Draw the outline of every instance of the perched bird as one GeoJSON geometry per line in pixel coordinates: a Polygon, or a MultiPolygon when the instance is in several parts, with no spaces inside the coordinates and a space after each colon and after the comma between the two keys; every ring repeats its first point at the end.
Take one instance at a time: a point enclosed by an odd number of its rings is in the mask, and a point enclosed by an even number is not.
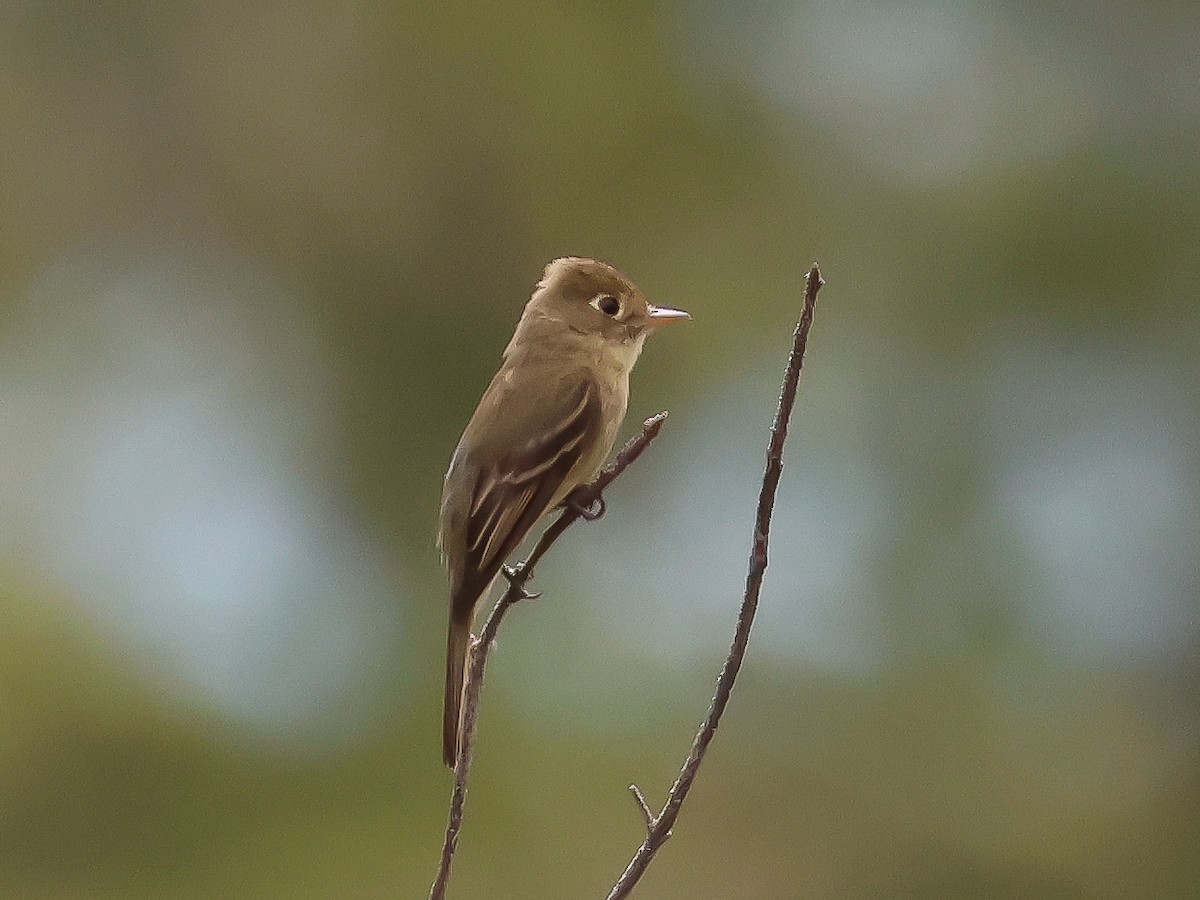
{"type": "Polygon", "coordinates": [[[594,479],[612,448],[627,408],[629,376],[648,335],[662,325],[691,318],[685,311],[651,305],[638,287],[612,266],[588,258],[561,258],[549,263],[525,308],[498,369],[455,449],[443,485],[438,542],[447,569],[450,595],[443,733],[444,761],[453,768],[459,751],[462,700],[468,644],[476,608],[491,587],[505,561],[541,517],[559,504],[576,488],[594,479]]]}

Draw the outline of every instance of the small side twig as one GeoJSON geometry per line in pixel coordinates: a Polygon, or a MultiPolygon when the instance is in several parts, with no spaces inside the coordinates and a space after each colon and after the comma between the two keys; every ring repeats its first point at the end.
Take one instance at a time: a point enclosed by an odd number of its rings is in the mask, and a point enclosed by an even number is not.
{"type": "Polygon", "coordinates": [[[640,788],[635,784],[630,784],[629,788],[642,813],[646,826],[647,830],[651,829],[654,824],[655,815],[649,806],[640,788]]]}
{"type": "Polygon", "coordinates": [[[478,710],[487,658],[505,614],[517,602],[535,597],[524,586],[533,576],[534,567],[563,532],[577,520],[599,517],[591,509],[604,510],[602,492],[640,456],[657,436],[668,414],[664,410],[644,421],[642,431],[629,440],[610,465],[606,467],[592,483],[576,489],[559,515],[543,533],[526,559],[505,572],[509,585],[486,619],[479,637],[472,643],[463,703],[462,738],[454,769],[454,783],[447,827],[437,874],[430,893],[430,900],[444,900],[462,821],[469,773],[471,768],[478,710]]]}
{"type": "Polygon", "coordinates": [[[782,456],[818,294],[823,283],[818,267],[815,263],[808,272],[803,309],[795,333],[767,449],[766,462],[758,503],[746,587],[732,644],[719,676],[715,693],[706,716],[699,728],[686,759],[661,811],[654,816],[638,788],[630,786],[646,820],[646,836],[606,899],[617,900],[628,897],[661,847],[671,835],[672,829],[725,710],[745,654],[767,563],[768,536],[777,488],[782,472],[782,456]]]}

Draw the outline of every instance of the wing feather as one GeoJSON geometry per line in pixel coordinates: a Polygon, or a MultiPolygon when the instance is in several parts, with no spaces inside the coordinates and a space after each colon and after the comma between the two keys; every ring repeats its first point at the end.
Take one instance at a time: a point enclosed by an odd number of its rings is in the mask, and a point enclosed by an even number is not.
{"type": "Polygon", "coordinates": [[[483,549],[481,557],[481,565],[485,566],[495,557],[495,553],[503,544],[504,537],[512,532],[513,527],[528,508],[536,490],[532,487],[528,487],[501,512],[495,525],[487,536],[487,541],[483,549]]]}
{"type": "Polygon", "coordinates": [[[549,507],[589,445],[600,434],[600,404],[597,389],[589,380],[580,385],[574,402],[565,416],[552,428],[534,437],[505,457],[495,467],[480,472],[469,507],[470,513],[466,531],[466,567],[476,575],[479,583],[486,584],[494,577],[500,566],[549,507]]]}

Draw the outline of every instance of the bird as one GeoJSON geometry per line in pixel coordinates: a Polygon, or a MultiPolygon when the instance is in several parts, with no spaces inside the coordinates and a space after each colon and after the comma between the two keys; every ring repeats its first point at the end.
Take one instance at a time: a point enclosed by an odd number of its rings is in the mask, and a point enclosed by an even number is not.
{"type": "Polygon", "coordinates": [[[573,490],[593,481],[611,450],[627,409],[630,375],[648,335],[666,325],[691,319],[684,310],[651,304],[639,287],[613,266],[591,258],[563,257],[549,262],[525,307],[496,372],[457,444],[444,479],[437,541],[447,573],[450,598],[443,725],[443,760],[452,769],[461,750],[462,702],[471,630],[477,608],[489,592],[508,557],[544,515],[566,501],[573,490]]]}

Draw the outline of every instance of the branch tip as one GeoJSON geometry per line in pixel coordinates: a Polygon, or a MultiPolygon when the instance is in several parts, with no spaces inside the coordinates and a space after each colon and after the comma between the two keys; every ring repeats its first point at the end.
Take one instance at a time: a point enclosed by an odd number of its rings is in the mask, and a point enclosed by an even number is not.
{"type": "Polygon", "coordinates": [[[630,784],[628,787],[640,809],[648,832],[652,831],[656,823],[656,818],[649,806],[640,788],[635,784],[630,784]]]}

